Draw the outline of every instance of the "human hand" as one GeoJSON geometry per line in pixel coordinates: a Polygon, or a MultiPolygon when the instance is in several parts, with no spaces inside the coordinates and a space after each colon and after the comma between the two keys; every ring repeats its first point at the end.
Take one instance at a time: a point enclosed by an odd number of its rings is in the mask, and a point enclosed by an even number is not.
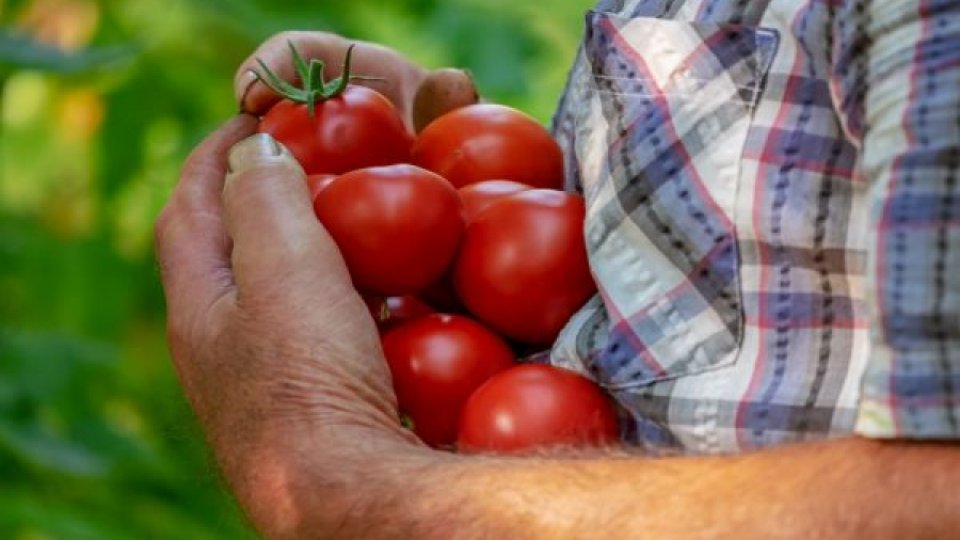
{"type": "Polygon", "coordinates": [[[339,515],[357,500],[350,486],[369,464],[389,454],[394,462],[430,453],[399,422],[389,371],[383,359],[375,326],[362,300],[351,286],[350,277],[337,247],[314,216],[302,170],[288,152],[267,135],[250,136],[256,128],[256,119],[242,114],[208,138],[185,163],[180,182],[156,224],[157,253],[168,303],[168,334],[174,362],[186,394],[206,432],[224,473],[241,503],[261,529],[280,533],[295,528],[304,508],[312,508],[310,520],[339,515]],[[320,505],[304,497],[322,497],[320,505]]]}
{"type": "MultiPolygon", "coordinates": [[[[373,321],[351,282],[338,248],[314,216],[302,169],[283,147],[266,135],[251,136],[256,130],[256,115],[264,113],[279,98],[248,73],[258,57],[281,77],[293,80],[288,41],[306,56],[324,60],[336,77],[349,42],[332,34],[297,32],[280,34],[265,43],[237,70],[236,95],[245,113],[209,137],[189,158],[182,171],[181,180],[156,225],[157,252],[168,303],[168,333],[173,359],[184,390],[206,432],[226,479],[258,529],[274,537],[301,530],[305,521],[321,527],[339,522],[346,510],[378,500],[370,491],[350,488],[360,475],[372,475],[378,466],[416,468],[437,458],[400,424],[389,371],[384,361],[373,321]]],[[[451,80],[449,69],[430,74],[385,47],[359,42],[354,55],[357,72],[385,79],[371,84],[395,103],[409,123],[417,90],[427,88],[434,94],[451,80]]],[[[463,105],[441,91],[427,114],[463,105]]]]}

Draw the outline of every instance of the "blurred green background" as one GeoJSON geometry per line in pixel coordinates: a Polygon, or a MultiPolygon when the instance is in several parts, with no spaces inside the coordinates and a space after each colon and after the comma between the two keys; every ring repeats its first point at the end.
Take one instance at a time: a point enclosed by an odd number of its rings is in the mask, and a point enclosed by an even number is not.
{"type": "Polygon", "coordinates": [[[152,224],[177,178],[180,162],[204,135],[235,112],[231,87],[233,70],[264,38],[283,29],[324,29],[388,44],[430,68],[451,65],[472,69],[485,96],[526,110],[546,123],[561,91],[590,0],[562,0],[548,4],[510,0],[364,0],[303,2],[267,0],[0,0],[0,539],[247,538],[252,536],[220,483],[171,369],[164,337],[164,304],[152,255],[152,224]]]}

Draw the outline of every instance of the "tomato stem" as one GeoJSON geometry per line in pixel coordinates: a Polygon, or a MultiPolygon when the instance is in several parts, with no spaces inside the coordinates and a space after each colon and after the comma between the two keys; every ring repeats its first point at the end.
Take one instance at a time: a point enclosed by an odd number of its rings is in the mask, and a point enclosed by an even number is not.
{"type": "Polygon", "coordinates": [[[308,63],[299,52],[292,42],[288,41],[293,64],[302,86],[298,87],[284,80],[278,76],[258,57],[257,62],[263,72],[253,71],[258,79],[279,96],[293,102],[307,105],[310,116],[314,117],[316,104],[338,97],[345,91],[351,81],[357,80],[370,81],[383,81],[384,79],[377,77],[359,76],[351,74],[352,57],[355,44],[351,44],[347,49],[342,74],[330,81],[325,80],[324,72],[326,65],[321,59],[311,59],[308,63]]]}

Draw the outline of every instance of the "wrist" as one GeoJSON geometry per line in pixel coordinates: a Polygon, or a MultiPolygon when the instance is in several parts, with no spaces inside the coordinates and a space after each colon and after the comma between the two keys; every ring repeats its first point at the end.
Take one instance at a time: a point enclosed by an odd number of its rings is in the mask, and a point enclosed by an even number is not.
{"type": "Polygon", "coordinates": [[[358,509],[376,508],[403,497],[404,480],[415,477],[438,462],[444,456],[424,446],[409,432],[401,433],[370,426],[302,425],[292,429],[264,432],[256,442],[238,453],[234,449],[218,452],[219,456],[230,456],[220,461],[225,475],[240,503],[257,529],[269,538],[338,537],[344,528],[362,525],[363,516],[353,519],[358,509]]]}

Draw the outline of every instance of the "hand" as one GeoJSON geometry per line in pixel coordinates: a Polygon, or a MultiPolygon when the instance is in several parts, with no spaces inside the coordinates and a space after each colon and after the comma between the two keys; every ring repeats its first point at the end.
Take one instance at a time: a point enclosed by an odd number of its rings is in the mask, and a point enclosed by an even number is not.
{"type": "Polygon", "coordinates": [[[359,295],[354,291],[339,250],[313,215],[302,170],[288,152],[267,135],[252,136],[257,121],[243,114],[212,135],[188,158],[178,186],[156,224],[157,251],[168,304],[168,331],[174,362],[187,396],[202,423],[228,480],[255,523],[275,532],[295,527],[301,508],[313,508],[312,520],[344,510],[338,506],[355,504],[347,487],[371,460],[430,454],[400,423],[388,369],[383,359],[374,323],[359,295]],[[302,497],[326,497],[321,504],[307,504],[302,497]]]}
{"type": "Polygon", "coordinates": [[[377,44],[348,40],[338,35],[322,32],[282,32],[267,40],[249,57],[242,63],[236,74],[234,84],[235,95],[242,111],[258,115],[265,113],[279,98],[258,79],[256,73],[261,70],[257,60],[261,60],[283,80],[294,81],[295,70],[290,57],[290,43],[306,58],[314,58],[324,61],[328,78],[340,77],[346,50],[351,44],[355,45],[352,72],[357,75],[375,77],[383,80],[355,82],[378,91],[390,99],[400,112],[410,129],[416,127],[418,131],[433,119],[452,109],[477,102],[478,96],[471,77],[468,72],[451,69],[442,69],[431,72],[413,63],[396,51],[377,44]]]}

